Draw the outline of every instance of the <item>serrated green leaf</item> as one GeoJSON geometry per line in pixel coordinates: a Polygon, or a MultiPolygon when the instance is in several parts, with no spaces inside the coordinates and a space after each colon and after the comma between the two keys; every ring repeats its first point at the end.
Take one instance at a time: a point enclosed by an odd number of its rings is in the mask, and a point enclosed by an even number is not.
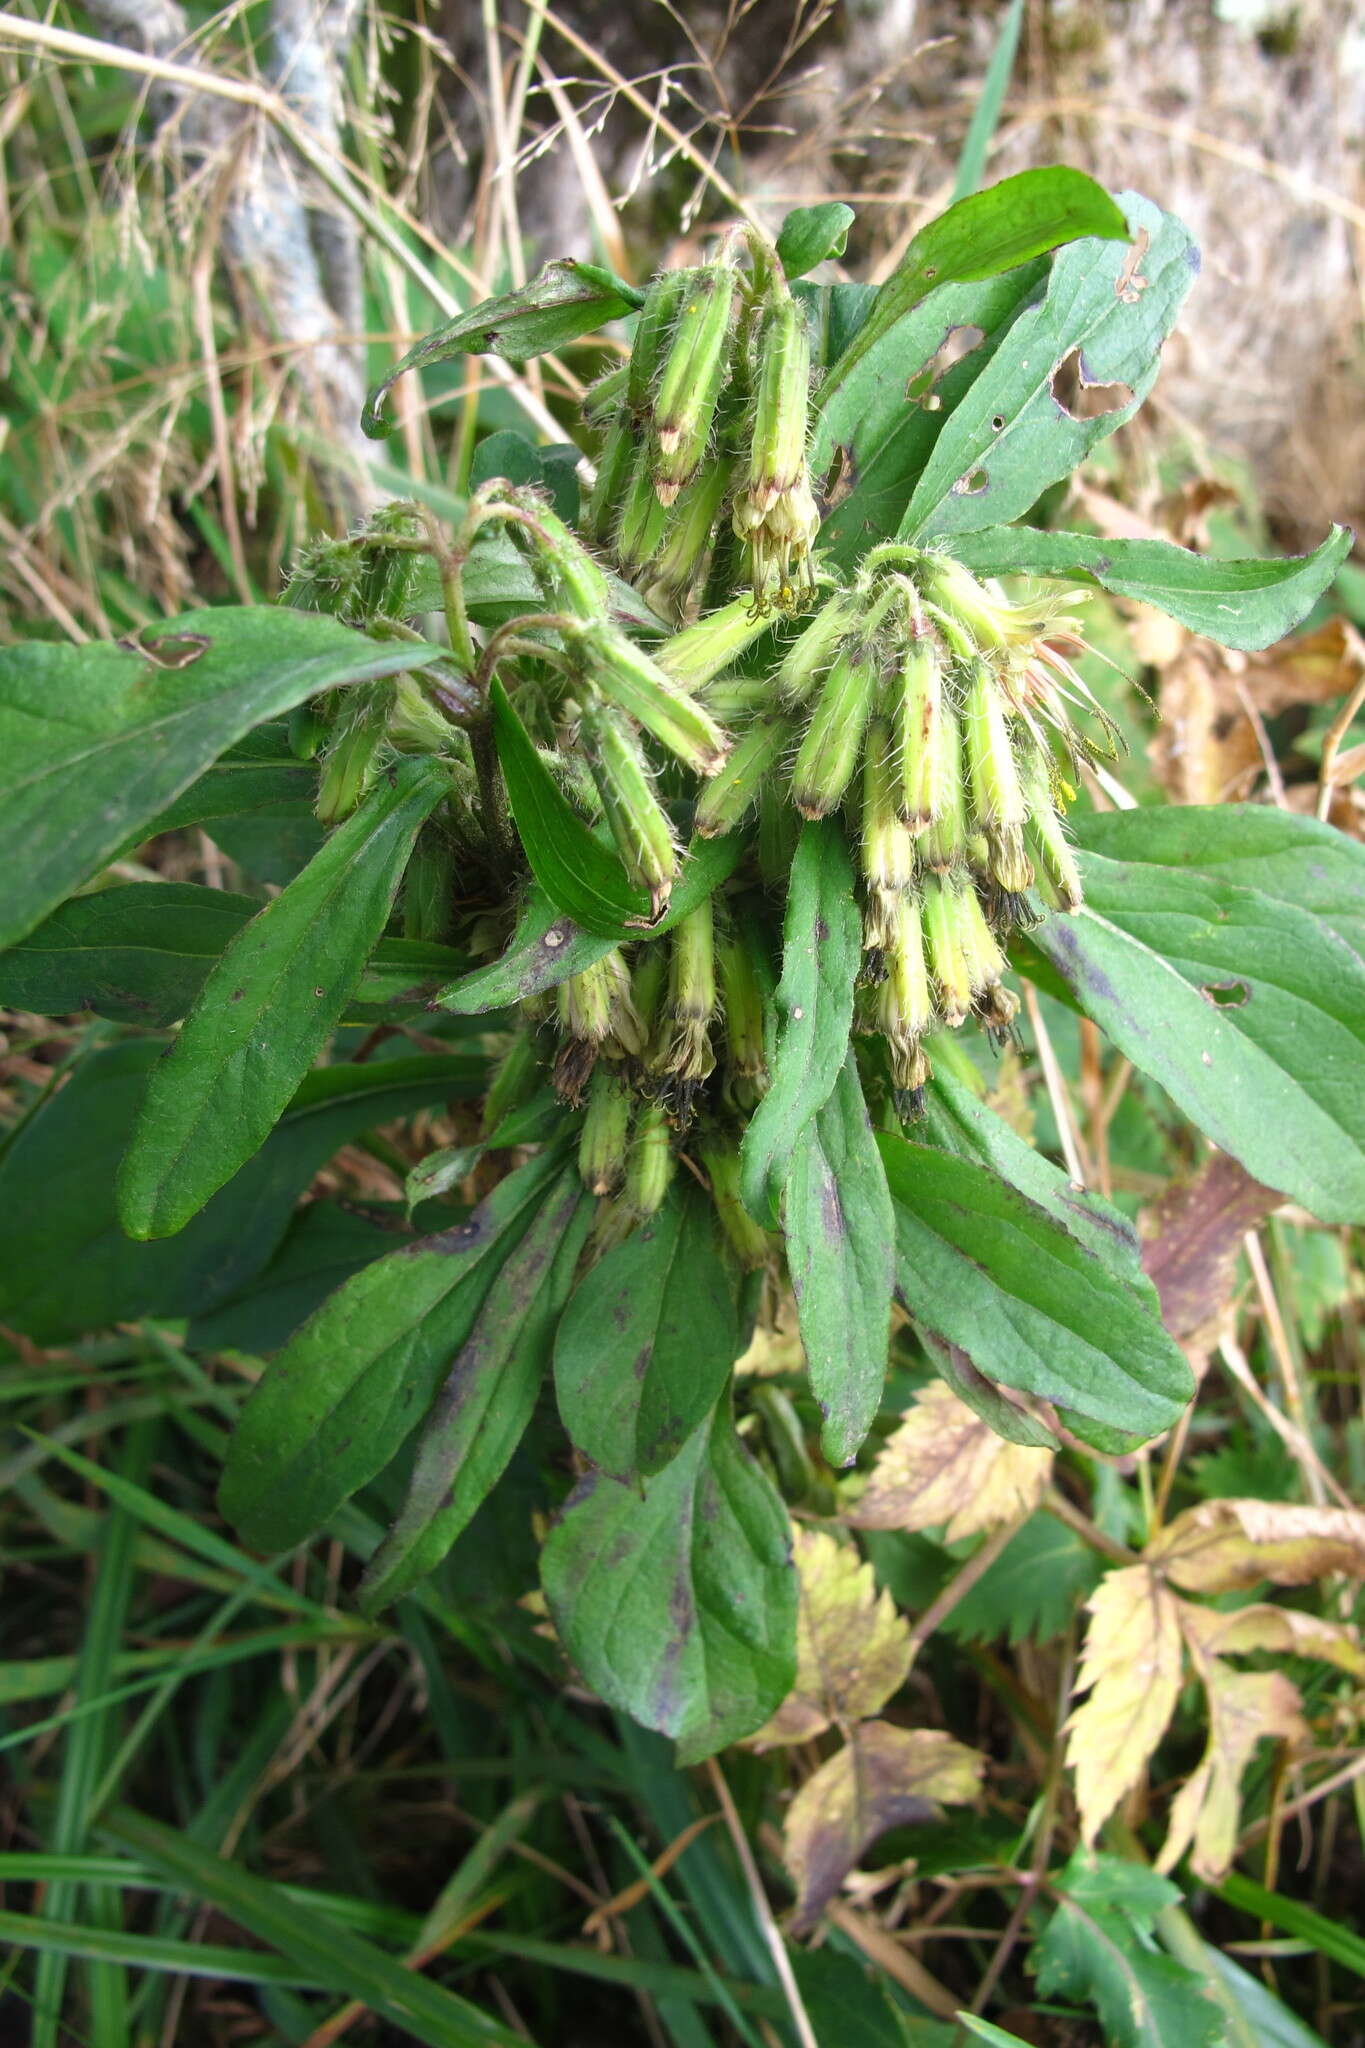
{"type": "Polygon", "coordinates": [[[169,1054],[156,1068],[117,1183],[123,1228],[136,1240],[168,1235],[180,1229],[261,1145],[332,1033],[387,920],[419,827],[447,792],[447,776],[433,761],[403,760],[334,833],[300,876],[243,928],[212,969],[169,1054]]]}
{"type": "Polygon", "coordinates": [[[251,1547],[268,1552],[287,1548],[311,1535],[351,1494],[383,1468],[435,1398],[453,1354],[465,1343],[504,1262],[521,1241],[563,1160],[550,1150],[506,1177],[463,1225],[410,1244],[365,1267],[329,1298],[271,1363],[242,1410],[230,1445],[219,1497],[223,1513],[251,1547]]]}
{"type": "MultiPolygon", "coordinates": [[[[82,1011],[158,1030],[186,1016],[216,960],[262,906],[257,899],[194,883],[133,883],[70,899],[17,945],[0,955],[0,1005],[60,1016],[82,1011]]],[[[397,1007],[423,1008],[461,959],[454,949],[427,941],[385,938],[371,954],[346,1015],[375,1022],[379,1014],[397,1007]]]]}
{"type": "Polygon", "coordinates": [[[1157,1950],[1148,1931],[1161,1907],[1179,1900],[1178,1890],[1142,1866],[1078,1851],[1055,1885],[1060,1905],[1033,1953],[1039,1995],[1093,2001],[1109,2040],[1121,2048],[1222,2048],[1225,2016],[1204,1994],[1199,1977],[1157,1950]]]}
{"type": "Polygon", "coordinates": [[[989,279],[1080,238],[1104,237],[1126,242],[1130,229],[1123,212],[1111,196],[1086,175],[1063,165],[1024,171],[953,205],[916,234],[896,270],[882,287],[864,327],[838,369],[841,381],[875,342],[934,290],[950,284],[989,279]]]}
{"type": "Polygon", "coordinates": [[[877,1412],[886,1371],[891,1295],[895,1277],[896,1223],[884,1169],[868,1119],[854,1055],[850,1049],[828,1100],[804,1129],[794,1148],[784,1194],[783,1233],[811,1386],[823,1414],[822,1448],[831,1465],[851,1463],[877,1412]]]}
{"type": "Polygon", "coordinates": [[[788,281],[803,276],[824,260],[842,255],[846,246],[848,232],[856,216],[853,208],[844,203],[832,201],[795,209],[785,216],[776,244],[778,256],[788,281]]]}
{"type": "Polygon", "coordinates": [[[1077,1004],[1140,1069],[1154,1077],[1203,1131],[1252,1175],[1332,1223],[1365,1218],[1365,1100],[1358,1085],[1365,1045],[1365,964],[1339,931],[1356,929],[1365,892],[1365,850],[1315,821],[1238,806],[1182,807],[1088,818],[1078,827],[1087,905],[1074,916],[1049,918],[1030,938],[1070,988],[1077,1004]]]}
{"type": "Polygon", "coordinates": [[[861,961],[861,927],[847,842],[836,819],[809,821],[803,826],[791,868],[784,926],[783,970],[776,997],[782,1016],[768,1090],[745,1130],[741,1151],[743,1200],[753,1215],[765,1225],[774,1219],[796,1145],[803,1131],[831,1094],[843,1066],[851,1028],[854,985],[861,961]]]}
{"type": "Polygon", "coordinates": [[[114,1208],[114,1177],[162,1045],[152,1040],[112,1046],[82,1060],[64,1085],[20,1130],[0,1159],[0,1322],[46,1344],[147,1315],[181,1317],[208,1312],[253,1281],[281,1241],[298,1197],[337,1147],[367,1128],[410,1115],[433,1102],[479,1095],[486,1084],[486,1063],[480,1056],[429,1056],[319,1069],[308,1076],[260,1152],[177,1237],[142,1245],[130,1243],[119,1227],[114,1208]]]}
{"type": "Polygon", "coordinates": [[[978,575],[1022,574],[1089,577],[1112,593],[1153,605],[1189,628],[1228,647],[1249,651],[1262,650],[1295,629],[1330,585],[1351,549],[1353,537],[1348,529],[1333,525],[1327,538],[1308,555],[1270,559],[1223,559],[1199,555],[1167,541],[1098,537],[1015,525],[963,533],[952,552],[978,575]]]}
{"type": "Polygon", "coordinates": [[[794,1683],[797,1591],[787,1513],[771,1484],[740,1444],[724,1399],[673,1460],[638,1492],[596,1473],[580,1482],[543,1548],[542,1581],[555,1625],[584,1678],[604,1700],[677,1741],[681,1763],[695,1762],[762,1725],[794,1683]]]}
{"type": "Polygon", "coordinates": [[[558,349],[638,307],[643,297],[637,290],[598,266],[565,259],[547,263],[533,281],[522,289],[485,300],[414,345],[369,392],[360,424],[369,438],[384,439],[393,429],[383,416],[384,400],[397,379],[408,371],[464,354],[492,353],[517,363],[558,349]]]}
{"type": "Polygon", "coordinates": [[[1026,1639],[1047,1642],[1063,1634],[1100,1579],[1102,1566],[1094,1550],[1067,1526],[1042,1510],[1025,1522],[998,1557],[955,1606],[943,1627],[959,1641],[1015,1644],[1026,1639]]]}
{"type": "Polygon", "coordinates": [[[664,1207],[622,1244],[609,1251],[582,1280],[560,1322],[554,1353],[555,1386],[561,1418],[575,1446],[603,1472],[624,1482],[655,1473],[668,1463],[715,1405],[741,1347],[734,1284],[719,1251],[713,1206],[698,1187],[676,1185],[664,1207]]]}
{"type": "Polygon", "coordinates": [[[0,919],[0,947],[13,944],[152,823],[215,759],[249,730],[325,689],[394,674],[412,663],[411,647],[373,642],[332,619],[266,607],[223,607],[181,615],[143,636],[141,643],[70,647],[37,642],[0,649],[0,860],[7,881],[0,919]]]}
{"type": "Polygon", "coordinates": [[[985,1378],[1058,1403],[1072,1431],[1102,1448],[1115,1448],[1125,1439],[1146,1439],[1173,1425],[1194,1392],[1193,1378],[1182,1354],[1160,1325],[1154,1289],[1114,1273],[1092,1249],[1041,1207],[977,1162],[887,1134],[878,1139],[896,1215],[897,1290],[914,1320],[947,1343],[957,1344],[985,1378]]]}
{"type": "Polygon", "coordinates": [[[500,1268],[496,1286],[455,1357],[424,1426],[404,1501],[394,1524],[369,1563],[357,1595],[362,1611],[373,1614],[402,1596],[440,1562],[503,1473],[532,1416],[556,1322],[571,1287],[593,1209],[574,1166],[548,1191],[524,1236],[500,1268]]]}
{"type": "Polygon", "coordinates": [[[1119,200],[1133,235],[1150,237],[1147,246],[1130,250],[1120,242],[1086,237],[1058,253],[1044,299],[1021,314],[944,425],[910,499],[899,529],[900,539],[945,538],[1008,522],[1024,514],[1048,485],[1071,472],[1095,444],[1130,417],[1155,382],[1160,348],[1196,275],[1198,254],[1184,225],[1138,194],[1124,193],[1119,200]],[[1086,419],[1072,416],[1054,393],[1053,376],[1074,353],[1083,385],[1126,386],[1133,396],[1110,411],[1086,419]]]}

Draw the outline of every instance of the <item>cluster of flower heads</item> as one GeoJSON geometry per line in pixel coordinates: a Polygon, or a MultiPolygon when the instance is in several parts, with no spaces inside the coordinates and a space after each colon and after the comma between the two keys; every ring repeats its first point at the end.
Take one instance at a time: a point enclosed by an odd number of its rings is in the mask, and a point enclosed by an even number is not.
{"type": "Polygon", "coordinates": [[[705,265],[662,273],[650,286],[628,363],[611,373],[588,396],[584,414],[606,428],[595,489],[586,515],[590,535],[661,612],[685,617],[713,570],[737,549],[757,600],[790,603],[811,581],[811,552],[820,522],[806,462],[811,374],[810,340],[805,311],[788,286],[775,250],[738,228],[722,238],[716,257],[705,265]]]}

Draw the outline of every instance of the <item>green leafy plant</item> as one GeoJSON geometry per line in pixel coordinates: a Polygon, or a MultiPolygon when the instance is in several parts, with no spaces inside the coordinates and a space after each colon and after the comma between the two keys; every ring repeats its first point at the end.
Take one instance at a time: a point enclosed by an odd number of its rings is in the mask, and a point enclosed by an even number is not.
{"type": "MultiPolygon", "coordinates": [[[[370,1618],[422,1589],[519,1472],[534,1474],[544,1618],[582,1682],[696,1762],[741,1739],[763,1750],[840,1735],[793,1801],[784,1831],[800,1926],[814,1923],[874,1839],[975,1799],[985,1760],[947,1734],[879,1719],[918,1645],[848,1543],[791,1524],[843,1510],[885,1584],[909,1574],[932,1607],[954,1543],[985,1534],[988,1566],[945,1609],[961,1638],[1053,1636],[1091,1596],[1070,1744],[1083,1846],[1036,1894],[1037,1990],[1093,2004],[1115,2040],[1162,2041],[1164,2004],[1185,2002],[1191,2039],[1219,2041],[1226,2003],[1204,1998],[1169,1879],[1090,1848],[1171,1723],[1187,1659],[1209,1702],[1210,1748],[1181,1791],[1160,1865],[1227,1877],[1242,1775],[1259,1736],[1299,1739],[1304,1694],[1223,1658],[1268,1649],[1357,1673],[1350,1631],[1265,1602],[1228,1618],[1187,1598],[1361,1570],[1358,1517],[1209,1499],[1127,1550],[1122,1532],[1077,1530],[1052,1480],[1060,1449],[1118,1462],[1183,1421],[1195,1380],[1128,1216],[1079,1186],[986,1104],[975,1042],[1008,1048],[1021,1011],[1014,976],[1095,1027],[1227,1157],[1243,1229],[1280,1195],[1329,1224],[1365,1218],[1365,856],[1327,824],[1259,807],[1088,810],[1083,791],[1119,791],[1119,729],[1086,668],[1085,599],[1099,590],[1143,601],[1235,649],[1262,649],[1307,615],[1350,547],[1340,529],[1298,561],[1210,560],[1166,542],[1103,539],[1027,523],[1040,498],[1141,404],[1198,264],[1187,230],[1152,202],[1057,168],[1012,177],[930,222],[880,290],[811,279],[848,236],[846,206],[802,208],[771,242],[745,224],[641,290],[595,265],[558,263],[423,340],[370,394],[365,431],[379,435],[394,380],[468,352],[520,360],[632,324],[581,410],[594,476],[506,431],[481,444],[467,495],[442,513],[402,500],[304,551],[280,605],[194,611],[118,644],[0,649],[1,1002],[97,1020],[66,1084],[35,1101],[0,1153],[0,1323],[43,1345],[138,1317],[184,1319],[188,1352],[243,1345],[252,1391],[235,1411],[218,1502],[243,1545],[268,1557],[357,1522],[365,1488],[391,1504],[387,1535],[367,1518],[355,1605],[370,1618]],[[270,900],[126,875],[144,842],[203,822],[271,820],[296,832],[270,900]],[[341,1146],[359,1141],[404,1171],[400,1212],[332,1218],[299,1200],[341,1146]],[[384,1129],[442,1107],[454,1138],[394,1154],[384,1129]],[[797,1339],[805,1380],[790,1394],[762,1375],[762,1353],[797,1339]],[[1071,411],[1069,377],[1119,402],[1071,411]],[[905,1416],[884,1442],[888,1366],[905,1416]]],[[[401,1973],[357,1946],[351,1989],[402,2019],[401,1973]]],[[[171,1843],[115,1813],[109,1837],[169,1870],[171,1843]]],[[[298,1906],[285,1951],[308,1956],[319,1933],[298,1906]]]]}

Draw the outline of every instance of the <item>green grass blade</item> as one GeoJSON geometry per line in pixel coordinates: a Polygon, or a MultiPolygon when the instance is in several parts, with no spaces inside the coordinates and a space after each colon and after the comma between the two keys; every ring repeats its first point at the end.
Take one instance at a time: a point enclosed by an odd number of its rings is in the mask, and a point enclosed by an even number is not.
{"type": "Polygon", "coordinates": [[[957,202],[975,192],[980,184],[990,144],[998,123],[1011,75],[1024,18],[1024,0],[1012,0],[1000,28],[978,101],[957,164],[952,199],[957,202]]]}

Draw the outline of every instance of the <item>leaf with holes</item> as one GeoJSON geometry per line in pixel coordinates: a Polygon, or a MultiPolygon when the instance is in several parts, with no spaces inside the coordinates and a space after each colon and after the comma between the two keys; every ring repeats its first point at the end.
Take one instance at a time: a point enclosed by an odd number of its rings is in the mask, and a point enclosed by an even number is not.
{"type": "Polygon", "coordinates": [[[573,1492],[542,1553],[542,1581],[554,1624],[585,1679],[604,1700],[677,1741],[680,1762],[693,1763],[760,1727],[789,1691],[795,1676],[796,1581],[790,1558],[791,1535],[785,1507],[770,1482],[737,1439],[726,1401],[695,1431],[672,1462],[637,1491],[592,1473],[573,1492]]]}
{"type": "Polygon", "coordinates": [[[412,1473],[398,1518],[370,1560],[357,1595],[362,1611],[373,1613],[397,1600],[441,1561],[504,1471],[534,1411],[556,1322],[568,1295],[593,1212],[575,1166],[549,1189],[523,1237],[499,1268],[497,1282],[453,1361],[422,1429],[412,1473]]]}
{"type": "Polygon", "coordinates": [[[547,263],[533,281],[522,289],[482,301],[415,345],[370,391],[360,423],[370,438],[382,439],[394,430],[382,413],[390,389],[407,370],[449,360],[457,355],[492,353],[517,363],[563,347],[641,305],[642,293],[597,265],[565,259],[547,263]]]}
{"type": "Polygon", "coordinates": [[[886,1371],[896,1226],[885,1172],[867,1116],[855,1057],[850,1049],[831,1095],[797,1142],[784,1194],[783,1233],[810,1383],[824,1418],[821,1440],[825,1456],[833,1465],[851,1464],[877,1412],[886,1371]]]}
{"type": "Polygon", "coordinates": [[[1076,1003],[1135,1065],[1158,1081],[1197,1125],[1252,1175],[1330,1223],[1365,1218],[1365,1098],[1358,1084],[1365,1051],[1365,964],[1341,933],[1356,934],[1365,900],[1365,849],[1314,821],[1237,806],[1183,807],[1091,817],[1078,826],[1086,904],[1079,914],[1049,918],[1030,939],[1067,985],[1076,1003]]]}
{"type": "Polygon", "coordinates": [[[412,647],[375,642],[329,618],[265,606],[219,608],[185,614],[145,632],[139,643],[79,647],[30,642],[0,649],[0,869],[6,876],[0,947],[12,944],[151,825],[207,766],[254,727],[326,689],[391,675],[412,664],[412,647]]]}
{"type": "Polygon", "coordinates": [[[402,760],[328,840],[300,875],[240,931],[210,972],[185,1024],[154,1074],[118,1180],[118,1202],[125,1231],[139,1239],[170,1235],[183,1226],[262,1144],[308,1069],[330,1038],[388,917],[419,827],[448,791],[448,776],[436,762],[402,760]]]}
{"type": "Polygon", "coordinates": [[[741,1347],[734,1284],[720,1253],[713,1206],[698,1187],[678,1185],[661,1210],[600,1260],[579,1285],[560,1325],[555,1344],[554,1371],[560,1415],[575,1446],[601,1470],[623,1481],[661,1470],[714,1407],[741,1347]]]}
{"type": "Polygon", "coordinates": [[[853,1014],[854,985],[861,960],[861,927],[847,842],[836,819],[804,823],[790,871],[784,929],[783,968],[776,999],[782,1016],[767,1091],[746,1127],[741,1148],[741,1189],[746,1206],[759,1221],[768,1224],[775,1216],[798,1140],[833,1091],[846,1057],[853,1014]]]}
{"type": "Polygon", "coordinates": [[[1330,585],[1353,546],[1350,530],[1333,525],[1327,538],[1309,554],[1281,559],[1221,559],[1199,555],[1167,541],[1100,537],[1019,526],[963,532],[952,552],[976,573],[991,576],[1014,573],[1090,578],[1112,593],[1153,605],[1195,632],[1232,648],[1250,651],[1265,649],[1297,627],[1330,585]]]}
{"type": "Polygon", "coordinates": [[[897,1291],[915,1321],[948,1344],[958,1345],[984,1377],[1058,1404],[1074,1433],[1108,1450],[1172,1427],[1195,1390],[1191,1369],[1157,1318],[1155,1290],[1142,1274],[1129,1278],[1044,1208],[978,1162],[886,1133],[879,1140],[895,1213],[897,1291]]]}
{"type": "Polygon", "coordinates": [[[1197,269],[1198,253],[1184,225],[1146,199],[1130,192],[1119,196],[1134,244],[1088,238],[1071,244],[1055,257],[1045,297],[1014,320],[1006,338],[948,417],[910,497],[898,531],[901,539],[943,539],[1022,517],[1048,485],[1072,472],[1095,444],[1131,416],[1156,379],[1161,345],[1171,330],[1197,269]],[[1112,396],[1113,408],[1091,414],[1086,394],[1112,396]]]}

